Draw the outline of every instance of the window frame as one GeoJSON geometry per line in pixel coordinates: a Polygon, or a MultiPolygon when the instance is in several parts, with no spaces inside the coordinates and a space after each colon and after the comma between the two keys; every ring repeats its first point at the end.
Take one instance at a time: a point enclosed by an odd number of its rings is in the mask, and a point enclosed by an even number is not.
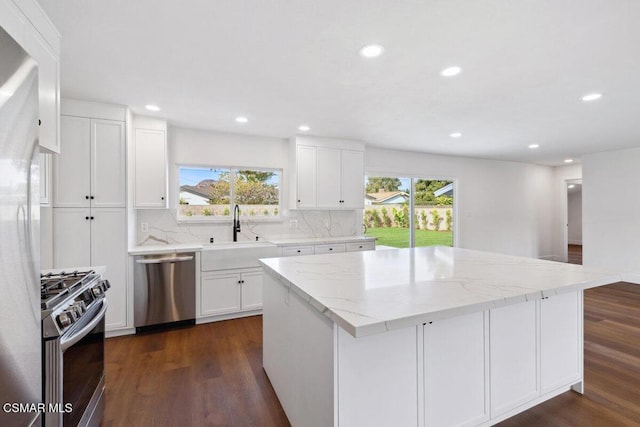
{"type": "Polygon", "coordinates": [[[282,168],[277,168],[254,166],[220,165],[222,164],[204,164],[182,163],[175,165],[175,173],[176,178],[175,182],[176,194],[174,202],[176,203],[176,219],[178,223],[233,223],[233,217],[232,212],[235,205],[235,179],[230,179],[230,200],[229,207],[230,215],[227,217],[213,217],[203,216],[189,217],[180,215],[180,168],[207,169],[222,169],[229,170],[230,175],[241,170],[252,170],[262,172],[273,172],[277,173],[279,178],[278,185],[278,204],[272,206],[277,206],[278,212],[277,216],[267,217],[256,217],[245,215],[241,215],[241,219],[245,221],[260,222],[282,222],[282,211],[283,195],[282,193],[284,172],[282,168]]]}
{"type": "MultiPolygon", "coordinates": [[[[415,182],[418,180],[427,180],[450,181],[453,183],[455,194],[452,207],[453,223],[455,224],[452,235],[452,247],[457,247],[459,243],[459,231],[460,225],[459,221],[460,199],[460,181],[457,177],[438,175],[425,175],[409,173],[385,172],[365,170],[364,178],[373,177],[407,178],[410,180],[411,192],[411,197],[409,201],[409,209],[410,213],[409,224],[409,248],[415,248],[415,229],[414,225],[415,207],[415,202],[414,198],[415,192],[415,182]]],[[[365,195],[366,193],[366,180],[365,182],[365,195]]],[[[360,221],[364,221],[361,217],[360,221]]]]}

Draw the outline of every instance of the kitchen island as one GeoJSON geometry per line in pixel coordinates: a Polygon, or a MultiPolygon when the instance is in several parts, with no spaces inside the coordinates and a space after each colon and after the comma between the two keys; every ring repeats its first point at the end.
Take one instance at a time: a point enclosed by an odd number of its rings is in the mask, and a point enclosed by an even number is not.
{"type": "Polygon", "coordinates": [[[293,426],[420,426],[491,425],[571,389],[583,392],[583,331],[582,293],[584,289],[621,281],[619,274],[574,265],[446,247],[421,248],[267,259],[262,261],[266,273],[264,282],[263,365],[286,413],[293,426]]]}

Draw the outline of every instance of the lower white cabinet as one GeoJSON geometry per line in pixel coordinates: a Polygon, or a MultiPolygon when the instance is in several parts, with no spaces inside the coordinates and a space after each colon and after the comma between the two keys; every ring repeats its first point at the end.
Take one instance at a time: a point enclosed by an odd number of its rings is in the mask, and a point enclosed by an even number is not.
{"type": "Polygon", "coordinates": [[[491,414],[495,415],[503,413],[520,405],[539,395],[537,358],[538,350],[536,300],[490,310],[490,347],[491,361],[490,365],[491,379],[491,414]]]}
{"type": "Polygon", "coordinates": [[[540,340],[541,388],[542,393],[546,393],[582,377],[583,359],[582,339],[583,333],[582,326],[578,319],[582,319],[582,301],[581,294],[577,292],[571,292],[540,300],[540,340]]]}
{"type": "Polygon", "coordinates": [[[105,279],[109,280],[111,288],[107,293],[109,306],[106,316],[106,330],[127,328],[127,283],[126,279],[127,257],[126,224],[126,211],[122,208],[53,208],[53,262],[54,268],[78,267],[93,265],[106,267],[105,279]]]}
{"type": "Polygon", "coordinates": [[[331,243],[327,243],[311,245],[288,246],[280,247],[278,252],[280,256],[286,257],[291,256],[307,255],[333,253],[349,252],[360,251],[375,250],[375,240],[363,240],[351,241],[347,238],[343,241],[339,241],[331,243]]]}
{"type": "Polygon", "coordinates": [[[201,276],[200,309],[200,317],[218,315],[259,309],[262,308],[262,278],[263,274],[260,269],[248,269],[240,271],[210,272],[203,272],[201,276]]]}
{"type": "Polygon", "coordinates": [[[488,312],[477,312],[424,325],[424,374],[425,426],[468,426],[477,425],[489,419],[488,394],[488,355],[486,351],[488,340],[488,312]]]}
{"type": "Polygon", "coordinates": [[[425,426],[468,426],[492,424],[567,390],[570,387],[580,392],[582,373],[582,291],[575,291],[533,301],[529,301],[433,322],[423,325],[424,385],[425,426]]]}

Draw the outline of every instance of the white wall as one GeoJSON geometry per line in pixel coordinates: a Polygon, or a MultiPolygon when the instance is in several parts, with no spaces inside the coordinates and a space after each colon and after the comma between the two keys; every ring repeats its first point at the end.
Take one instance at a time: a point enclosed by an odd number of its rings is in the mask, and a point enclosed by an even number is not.
{"type": "Polygon", "coordinates": [[[509,254],[551,259],[555,257],[553,241],[554,220],[559,215],[555,213],[554,197],[550,196],[556,179],[553,168],[549,167],[519,163],[432,155],[375,148],[368,148],[366,154],[366,173],[384,174],[430,178],[456,178],[454,200],[457,217],[455,246],[509,254]]]}
{"type": "Polygon", "coordinates": [[[622,271],[640,272],[640,192],[640,148],[599,153],[583,156],[583,186],[582,190],[583,206],[583,265],[588,266],[596,266],[622,271]]]}
{"type": "Polygon", "coordinates": [[[579,187],[568,193],[568,244],[582,245],[582,195],[581,188],[579,187]]]}

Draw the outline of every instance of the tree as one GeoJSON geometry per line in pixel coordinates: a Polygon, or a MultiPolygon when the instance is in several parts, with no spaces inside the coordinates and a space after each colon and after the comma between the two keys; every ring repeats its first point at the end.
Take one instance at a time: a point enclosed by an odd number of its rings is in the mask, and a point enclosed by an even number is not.
{"type": "Polygon", "coordinates": [[[443,206],[441,205],[449,206],[453,204],[453,198],[449,196],[444,196],[444,195],[436,197],[433,193],[436,191],[451,183],[451,181],[427,180],[418,179],[415,183],[415,201],[416,205],[434,205],[443,206]]]}
{"type": "Polygon", "coordinates": [[[246,170],[239,170],[238,172],[237,179],[243,181],[264,183],[276,174],[273,172],[264,171],[246,170]]]}
{"type": "Polygon", "coordinates": [[[366,187],[366,193],[376,193],[380,191],[385,191],[389,192],[394,191],[398,191],[402,184],[399,178],[387,177],[368,177],[366,187]]]}

